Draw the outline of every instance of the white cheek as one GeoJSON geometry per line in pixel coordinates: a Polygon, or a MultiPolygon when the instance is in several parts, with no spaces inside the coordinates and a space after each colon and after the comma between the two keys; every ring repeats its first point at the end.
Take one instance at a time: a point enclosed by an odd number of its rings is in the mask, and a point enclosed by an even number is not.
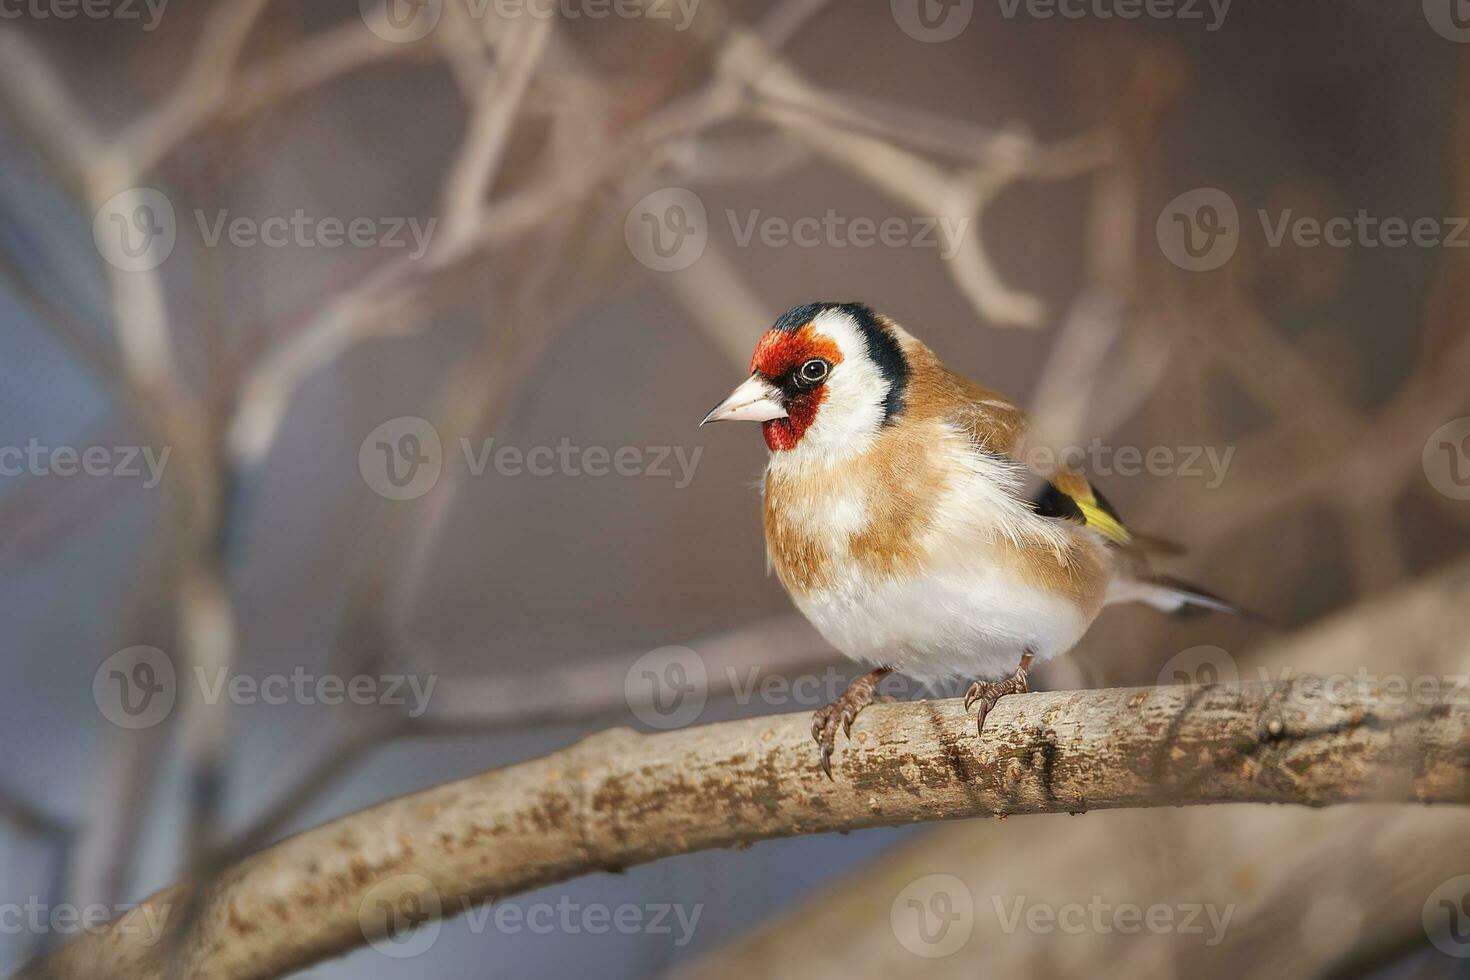
{"type": "Polygon", "coordinates": [[[881,428],[882,406],[874,398],[870,389],[864,390],[863,386],[876,382],[880,393],[885,390],[882,378],[859,379],[854,376],[857,372],[843,373],[849,363],[844,363],[837,368],[828,384],[828,391],[819,408],[816,417],[799,444],[832,458],[840,458],[860,453],[868,448],[881,428]]]}
{"type": "Polygon", "coordinates": [[[862,453],[869,448],[882,426],[888,384],[872,360],[857,326],[846,313],[831,312],[820,315],[814,322],[814,329],[831,339],[837,346],[844,360],[834,368],[826,384],[826,394],[819,407],[815,419],[791,452],[797,457],[825,458],[830,461],[862,453]]]}

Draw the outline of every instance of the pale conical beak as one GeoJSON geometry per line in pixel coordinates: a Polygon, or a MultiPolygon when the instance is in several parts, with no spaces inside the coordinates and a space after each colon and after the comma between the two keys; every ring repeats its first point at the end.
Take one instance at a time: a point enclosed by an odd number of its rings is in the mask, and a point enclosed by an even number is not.
{"type": "Polygon", "coordinates": [[[762,422],[787,417],[788,413],[780,403],[780,392],[757,374],[753,375],[735,389],[727,399],[715,407],[701,422],[701,426],[709,422],[737,420],[762,422]]]}

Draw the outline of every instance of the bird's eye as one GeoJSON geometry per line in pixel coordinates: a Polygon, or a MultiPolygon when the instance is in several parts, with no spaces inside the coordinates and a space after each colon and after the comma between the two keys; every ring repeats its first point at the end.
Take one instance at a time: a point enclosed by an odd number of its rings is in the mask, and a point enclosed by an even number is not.
{"type": "Polygon", "coordinates": [[[803,385],[814,386],[821,383],[827,376],[831,366],[827,361],[820,359],[812,359],[801,365],[798,374],[798,379],[803,385]]]}

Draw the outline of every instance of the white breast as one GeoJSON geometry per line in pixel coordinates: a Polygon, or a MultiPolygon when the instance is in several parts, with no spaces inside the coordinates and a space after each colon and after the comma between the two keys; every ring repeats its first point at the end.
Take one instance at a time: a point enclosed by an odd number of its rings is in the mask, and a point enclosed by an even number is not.
{"type": "Polygon", "coordinates": [[[1074,647],[1089,624],[1074,602],[1026,583],[1000,564],[977,561],[967,566],[904,581],[890,581],[872,585],[855,581],[797,599],[797,605],[824,637],[848,657],[875,666],[890,666],[907,675],[926,681],[956,678],[996,680],[1012,673],[1027,650],[1043,661],[1074,647]]]}

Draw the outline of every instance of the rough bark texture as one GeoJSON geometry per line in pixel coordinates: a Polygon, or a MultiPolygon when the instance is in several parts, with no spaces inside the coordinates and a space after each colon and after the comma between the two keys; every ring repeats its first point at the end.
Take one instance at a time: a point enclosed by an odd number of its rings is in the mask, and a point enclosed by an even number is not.
{"type": "Polygon", "coordinates": [[[184,885],[166,889],[117,922],[111,933],[79,939],[21,977],[161,977],[171,947],[182,957],[179,976],[194,978],[272,978],[365,943],[375,928],[372,906],[412,874],[420,910],[454,909],[593,871],[620,868],[674,854],[800,834],[966,817],[1233,802],[1282,802],[1316,806],[1353,801],[1470,802],[1470,707],[1408,702],[1370,689],[1328,694],[1309,677],[1286,683],[1042,693],[1002,699],[980,737],[958,701],[875,705],[864,712],[835,759],[835,783],[819,775],[806,712],[651,735],[615,728],[549,756],[383,803],[293,837],[226,870],[209,888],[196,923],[185,936],[148,943],[144,920],[185,907],[184,885]]]}

